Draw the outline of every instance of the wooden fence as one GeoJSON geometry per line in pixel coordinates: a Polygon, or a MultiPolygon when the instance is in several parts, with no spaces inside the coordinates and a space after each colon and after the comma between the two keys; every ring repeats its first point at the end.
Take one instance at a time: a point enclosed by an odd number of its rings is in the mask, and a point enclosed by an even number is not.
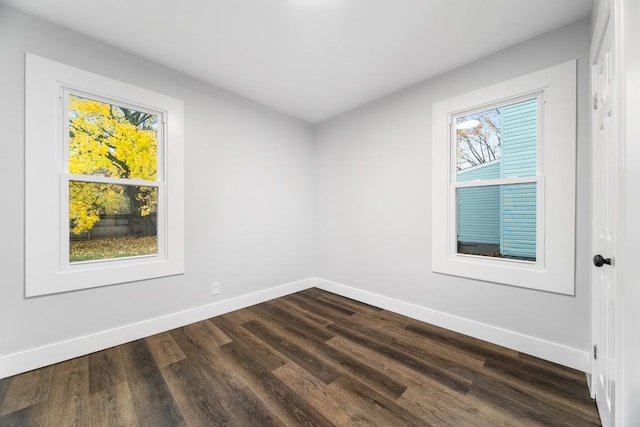
{"type": "Polygon", "coordinates": [[[155,236],[157,228],[157,213],[151,213],[150,215],[142,217],[137,215],[119,214],[106,215],[102,216],[92,229],[86,232],[79,234],[70,233],[71,240],[82,240],[103,238],[129,236],[155,236]]]}

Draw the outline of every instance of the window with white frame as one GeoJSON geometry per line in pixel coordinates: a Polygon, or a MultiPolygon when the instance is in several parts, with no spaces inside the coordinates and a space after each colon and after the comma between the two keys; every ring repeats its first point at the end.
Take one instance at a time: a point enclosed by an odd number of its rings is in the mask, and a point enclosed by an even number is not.
{"type": "Polygon", "coordinates": [[[33,296],[147,279],[184,273],[183,238],[183,105],[179,100],[34,55],[26,54],[26,111],[25,118],[26,174],[26,296],[33,296]]]}
{"type": "Polygon", "coordinates": [[[432,186],[433,236],[432,268],[434,272],[572,295],[574,290],[576,99],[576,62],[572,61],[437,103],[433,107],[433,182],[432,186]]]}

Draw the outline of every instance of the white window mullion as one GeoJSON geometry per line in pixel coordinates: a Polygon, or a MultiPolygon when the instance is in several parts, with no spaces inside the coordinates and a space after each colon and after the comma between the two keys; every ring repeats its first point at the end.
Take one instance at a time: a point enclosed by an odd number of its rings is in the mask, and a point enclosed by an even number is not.
{"type": "Polygon", "coordinates": [[[160,181],[151,181],[139,179],[117,178],[108,177],[92,175],[65,174],[70,181],[93,183],[114,184],[122,185],[127,186],[134,186],[157,187],[160,185],[160,181]]]}
{"type": "Polygon", "coordinates": [[[456,182],[451,185],[455,188],[459,188],[480,187],[491,186],[508,185],[515,184],[532,183],[536,183],[540,181],[540,177],[536,176],[531,176],[529,177],[512,177],[500,179],[492,179],[482,180],[468,181],[456,182]]]}

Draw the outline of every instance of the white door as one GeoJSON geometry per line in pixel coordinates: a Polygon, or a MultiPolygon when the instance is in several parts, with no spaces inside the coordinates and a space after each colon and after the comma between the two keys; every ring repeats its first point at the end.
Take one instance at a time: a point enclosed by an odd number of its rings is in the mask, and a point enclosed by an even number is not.
{"type": "Polygon", "coordinates": [[[618,143],[616,121],[616,85],[613,17],[611,17],[605,31],[603,31],[601,43],[592,68],[593,108],[593,246],[594,251],[592,284],[593,288],[593,318],[594,362],[592,379],[599,411],[604,427],[613,426],[615,417],[616,342],[616,283],[615,260],[616,239],[617,167],[618,143]]]}

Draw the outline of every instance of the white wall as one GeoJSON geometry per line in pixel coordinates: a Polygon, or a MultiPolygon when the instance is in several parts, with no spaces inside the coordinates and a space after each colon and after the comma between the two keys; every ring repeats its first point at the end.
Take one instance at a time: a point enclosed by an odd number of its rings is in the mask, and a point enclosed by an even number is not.
{"type": "MultiPolygon", "coordinates": [[[[69,339],[95,333],[262,290],[313,276],[314,147],[311,126],[89,38],[0,5],[0,118],[2,163],[0,170],[2,189],[0,218],[0,365],[4,356],[69,339]],[[27,51],[45,57],[172,96],[183,100],[185,111],[185,274],[180,276],[27,299],[24,295],[24,55],[27,51]],[[210,290],[212,281],[221,281],[222,293],[214,298],[210,290]]],[[[42,215],[55,214],[42,205],[42,215]]]]}
{"type": "Polygon", "coordinates": [[[542,340],[579,350],[586,365],[586,351],[590,345],[590,149],[588,56],[590,24],[585,20],[521,44],[320,124],[316,130],[316,276],[369,292],[542,340]],[[447,98],[566,61],[578,59],[578,108],[576,286],[575,296],[567,296],[431,273],[431,134],[432,103],[447,98]]]}

